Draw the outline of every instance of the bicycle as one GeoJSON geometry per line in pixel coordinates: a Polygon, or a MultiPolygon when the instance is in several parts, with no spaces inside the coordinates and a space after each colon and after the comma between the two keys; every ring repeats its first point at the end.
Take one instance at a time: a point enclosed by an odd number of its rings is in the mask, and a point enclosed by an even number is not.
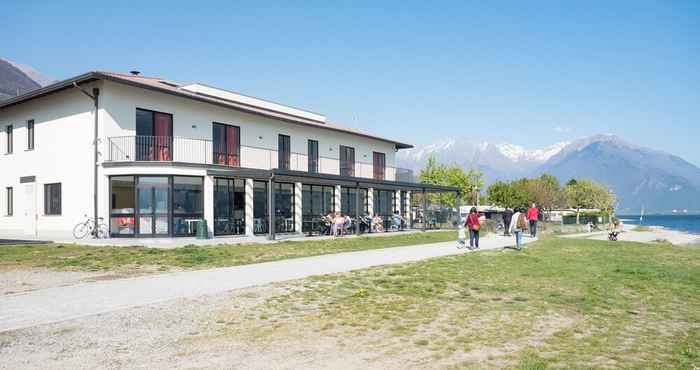
{"type": "Polygon", "coordinates": [[[108,234],[108,229],[107,225],[101,222],[105,218],[101,217],[98,217],[99,224],[94,220],[96,219],[84,215],[85,221],[79,223],[74,227],[73,232],[73,236],[77,239],[82,239],[89,234],[93,235],[97,238],[106,238],[108,234]]]}

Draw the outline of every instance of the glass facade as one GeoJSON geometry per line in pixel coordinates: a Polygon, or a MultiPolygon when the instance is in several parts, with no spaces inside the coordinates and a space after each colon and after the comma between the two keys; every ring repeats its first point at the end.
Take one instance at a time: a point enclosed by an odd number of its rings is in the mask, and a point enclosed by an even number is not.
{"type": "Polygon", "coordinates": [[[191,236],[196,234],[196,222],[204,217],[203,195],[203,178],[199,177],[179,176],[174,176],[172,182],[173,223],[173,234],[177,236],[191,236]]]}
{"type": "Polygon", "coordinates": [[[240,179],[216,178],[214,186],[214,235],[241,235],[245,234],[245,180],[240,179]]]}
{"type": "Polygon", "coordinates": [[[294,183],[273,183],[275,198],[275,232],[280,233],[295,232],[294,201],[294,183]]]}
{"type": "Polygon", "coordinates": [[[334,203],[335,187],[331,186],[314,185],[302,184],[302,231],[307,233],[320,232],[321,222],[321,217],[335,211],[334,203]]]}
{"type": "Polygon", "coordinates": [[[254,234],[263,234],[268,233],[269,224],[268,209],[269,211],[268,198],[268,183],[264,181],[254,181],[253,210],[254,234]]]}
{"type": "Polygon", "coordinates": [[[388,190],[379,190],[375,189],[373,193],[373,210],[374,214],[379,216],[383,219],[384,223],[385,230],[387,230],[392,216],[395,209],[395,192],[388,190]]]}
{"type": "MultiPolygon", "coordinates": [[[[341,187],[341,213],[355,218],[355,204],[356,188],[352,187],[341,187]]],[[[359,198],[360,210],[359,215],[363,216],[368,214],[368,196],[367,198],[368,189],[360,188],[359,198]]]]}
{"type": "Polygon", "coordinates": [[[203,218],[203,178],[187,176],[111,176],[110,181],[110,235],[115,236],[178,236],[195,235],[197,221],[203,218]]]}

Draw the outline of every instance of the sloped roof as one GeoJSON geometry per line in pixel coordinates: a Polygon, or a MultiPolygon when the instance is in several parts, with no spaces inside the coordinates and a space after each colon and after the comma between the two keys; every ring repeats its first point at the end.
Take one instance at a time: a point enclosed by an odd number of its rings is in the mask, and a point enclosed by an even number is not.
{"type": "Polygon", "coordinates": [[[397,149],[413,148],[412,145],[370,134],[357,129],[346,127],[340,124],[327,122],[308,114],[293,114],[296,108],[284,109],[275,109],[275,105],[285,107],[276,103],[268,104],[255,104],[255,100],[263,100],[255,98],[235,100],[189,90],[177,82],[163,78],[103,71],[93,71],[65,80],[61,81],[7,100],[0,101],[0,110],[7,107],[23,103],[36,98],[62,90],[73,87],[74,84],[80,84],[98,80],[105,80],[195,100],[241,111],[281,120],[292,123],[306,125],[324,129],[347,133],[394,144],[397,149]]]}

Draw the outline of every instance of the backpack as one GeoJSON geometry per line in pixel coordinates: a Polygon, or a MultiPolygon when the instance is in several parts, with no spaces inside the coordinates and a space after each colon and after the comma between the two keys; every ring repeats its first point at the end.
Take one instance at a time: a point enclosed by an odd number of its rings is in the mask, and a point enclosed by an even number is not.
{"type": "Polygon", "coordinates": [[[526,230],[527,228],[527,224],[525,220],[525,216],[522,212],[517,219],[516,227],[521,230],[526,230]]]}

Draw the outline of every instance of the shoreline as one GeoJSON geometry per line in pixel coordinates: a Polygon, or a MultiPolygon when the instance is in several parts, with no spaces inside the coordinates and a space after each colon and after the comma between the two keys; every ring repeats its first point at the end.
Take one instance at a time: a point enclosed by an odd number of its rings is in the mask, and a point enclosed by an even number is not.
{"type": "MultiPolygon", "coordinates": [[[[640,225],[625,223],[623,222],[623,232],[619,235],[618,240],[623,241],[627,241],[647,243],[653,243],[668,242],[674,245],[700,245],[700,234],[685,231],[677,230],[662,226],[656,225],[644,225],[651,229],[648,231],[634,231],[633,229],[640,225]]],[[[607,233],[594,235],[586,238],[596,240],[607,240],[607,233]]]]}

